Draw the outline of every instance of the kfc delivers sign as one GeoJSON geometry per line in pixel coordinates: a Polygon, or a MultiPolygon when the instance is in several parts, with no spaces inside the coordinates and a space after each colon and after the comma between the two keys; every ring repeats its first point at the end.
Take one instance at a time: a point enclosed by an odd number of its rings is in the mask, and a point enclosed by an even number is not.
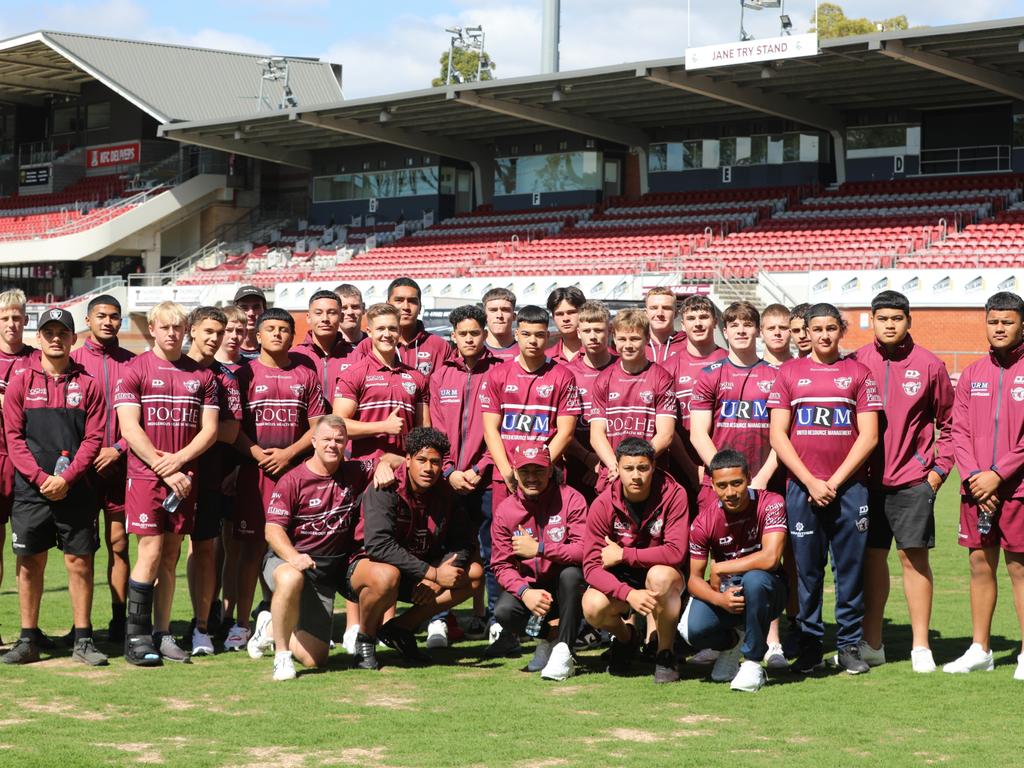
{"type": "Polygon", "coordinates": [[[125,165],[139,163],[141,151],[140,141],[122,144],[110,145],[86,149],[86,167],[90,169],[125,165]]]}

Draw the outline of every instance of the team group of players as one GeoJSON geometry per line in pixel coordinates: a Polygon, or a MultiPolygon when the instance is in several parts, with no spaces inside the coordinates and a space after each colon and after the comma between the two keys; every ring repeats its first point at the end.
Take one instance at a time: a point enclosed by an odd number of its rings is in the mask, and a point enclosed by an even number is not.
{"type": "MultiPolygon", "coordinates": [[[[985,308],[989,355],[965,368],[954,391],[944,364],[910,337],[911,311],[905,296],[886,290],[872,301],[875,341],[847,356],[840,353],[846,322],[834,305],[757,308],[740,301],[719,312],[709,299],[653,288],[641,308],[611,312],[573,287],[555,289],[544,307],[517,307],[514,294],[501,288],[451,312],[451,342],[424,330],[419,285],[403,277],[388,286],[387,301],[366,308],[355,286],[316,292],[309,301],[307,338],[295,345],[295,321],[251,285],[240,288],[232,305],[185,310],[167,301],[147,316],[153,348],[136,357],[118,345],[122,309],[114,297],[98,296],[88,304],[88,337],[79,348],[71,314],[58,307],[39,316],[36,349],[23,343],[24,296],[19,290],[0,294],[0,381],[4,421],[0,445],[0,523],[10,519],[22,630],[3,663],[30,663],[55,644],[37,625],[47,553],[59,546],[67,569],[73,627],[66,637],[78,662],[106,664],[91,634],[94,553],[105,539],[113,617],[107,631],[132,665],[151,666],[214,653],[215,644],[259,658],[273,651],[273,678],[293,679],[296,665],[323,666],[330,650],[335,595],[347,600],[344,645],[358,668],[378,669],[378,642],[417,662],[430,661],[415,636],[427,624],[427,649],[489,634],[488,657],[518,654],[524,634],[537,639],[527,670],[558,681],[574,674],[576,650],[595,636],[608,638],[607,669],[623,674],[640,655],[653,662],[655,682],[676,681],[681,659],[713,664],[711,678],[751,692],[766,684],[765,666],[807,674],[824,664],[823,584],[829,556],[835,574],[836,666],[854,675],[885,662],[881,623],[889,586],[887,553],[896,540],[913,632],[911,663],[917,673],[936,670],[927,639],[933,592],[928,553],[935,543],[933,500],[955,464],[962,479],[959,540],[970,552],[973,643],[945,672],[992,670],[989,634],[1002,548],[1024,626],[1024,300],[1011,292],[992,295],[985,308]],[[193,622],[188,652],[170,632],[176,569],[186,534],[193,622]],[[450,609],[470,599],[473,617],[461,628],[450,609]],[[137,536],[137,555],[129,562],[128,535],[137,536]]],[[[1024,653],[1013,676],[1024,681],[1024,653]]]]}

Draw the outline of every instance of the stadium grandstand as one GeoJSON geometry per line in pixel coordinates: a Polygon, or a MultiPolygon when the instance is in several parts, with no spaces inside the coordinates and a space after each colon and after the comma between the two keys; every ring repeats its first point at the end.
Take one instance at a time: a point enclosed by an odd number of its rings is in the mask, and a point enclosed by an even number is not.
{"type": "Polygon", "coordinates": [[[166,297],[190,304],[226,302],[240,283],[254,283],[273,293],[276,304],[298,312],[315,289],[352,281],[370,301],[381,299],[382,280],[405,274],[424,282],[426,307],[440,309],[478,297],[489,287],[510,285],[523,302],[539,303],[557,284],[576,283],[592,298],[634,302],[652,285],[671,285],[679,292],[792,304],[812,298],[834,302],[851,313],[851,343],[860,343],[860,312],[880,285],[905,289],[916,307],[915,333],[938,339],[954,371],[967,362],[976,343],[956,336],[958,310],[979,304],[986,288],[1019,289],[1024,251],[1024,18],[822,40],[815,55],[689,70],[686,57],[449,86],[354,100],[342,100],[337,66],[287,58],[294,94],[259,95],[261,58],[253,56],[43,32],[1,43],[5,57],[40,63],[19,76],[42,90],[17,94],[0,63],[0,94],[36,99],[40,139],[52,135],[59,107],[75,103],[76,147],[51,142],[37,150],[23,127],[4,156],[12,181],[4,184],[0,261],[32,273],[31,293],[80,294],[74,276],[125,281],[129,309],[139,313],[166,297]],[[155,201],[180,195],[191,183],[187,237],[175,212],[75,258],[69,282],[66,239],[113,228],[155,201]],[[131,119],[95,118],[116,128],[92,137],[86,96],[60,92],[73,87],[119,105],[131,119]],[[134,140],[143,158],[130,167],[91,166],[94,144],[121,153],[134,140]],[[131,81],[136,54],[149,57],[150,75],[131,81]],[[34,191],[14,186],[14,179],[43,179],[34,191]],[[78,176],[56,185],[68,158],[78,176]],[[36,160],[52,169],[38,177],[29,174],[36,160]],[[20,263],[8,238],[20,238],[20,263]]]}

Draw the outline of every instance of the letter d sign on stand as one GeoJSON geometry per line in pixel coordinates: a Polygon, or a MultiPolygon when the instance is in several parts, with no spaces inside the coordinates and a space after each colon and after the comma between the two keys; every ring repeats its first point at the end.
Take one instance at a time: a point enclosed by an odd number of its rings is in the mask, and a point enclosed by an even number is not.
{"type": "Polygon", "coordinates": [[[897,155],[893,157],[894,164],[893,169],[894,175],[903,175],[905,172],[905,156],[901,155],[897,155]]]}

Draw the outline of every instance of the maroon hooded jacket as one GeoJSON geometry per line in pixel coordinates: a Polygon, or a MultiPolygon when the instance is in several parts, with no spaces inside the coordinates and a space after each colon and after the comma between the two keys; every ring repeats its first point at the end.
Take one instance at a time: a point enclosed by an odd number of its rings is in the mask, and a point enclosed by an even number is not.
{"type": "Polygon", "coordinates": [[[482,474],[493,463],[484,443],[483,422],[479,394],[487,379],[488,372],[503,362],[485,349],[472,370],[467,367],[463,358],[457,355],[443,363],[429,379],[429,409],[431,425],[446,434],[450,442],[450,452],[445,458],[444,469],[446,476],[453,471],[464,471],[474,466],[478,474],[482,474]]]}
{"type": "Polygon", "coordinates": [[[42,371],[41,356],[39,352],[12,365],[4,394],[4,427],[11,460],[18,474],[15,483],[15,498],[46,502],[37,489],[51,475],[62,451],[68,451],[72,462],[61,476],[71,487],[66,502],[74,498],[79,503],[85,503],[78,492],[87,484],[75,487],[91,467],[102,445],[105,423],[105,404],[99,385],[80,365],[71,360],[66,371],[55,378],[42,371]]]}
{"type": "Polygon", "coordinates": [[[491,568],[500,586],[506,591],[518,597],[527,589],[537,584],[547,584],[553,581],[563,566],[583,564],[583,540],[587,516],[587,506],[582,494],[568,486],[559,485],[553,477],[547,489],[535,499],[525,499],[520,492],[505,499],[495,511],[491,527],[492,552],[491,557],[491,568]],[[521,526],[539,542],[539,550],[535,557],[524,559],[513,554],[512,540],[521,526]]]}
{"type": "Polygon", "coordinates": [[[651,491],[645,506],[642,519],[637,523],[628,510],[622,491],[622,481],[617,478],[591,505],[588,515],[584,547],[583,571],[587,583],[609,597],[625,601],[632,588],[603,566],[601,556],[606,537],[623,547],[623,567],[634,569],[647,569],[655,565],[666,565],[681,569],[687,557],[689,530],[688,502],[685,489],[663,470],[655,470],[651,491]]]}
{"type": "Polygon", "coordinates": [[[996,472],[1004,479],[999,490],[1000,498],[1024,498],[1024,343],[1010,351],[1006,365],[1002,364],[993,352],[969,365],[961,374],[955,393],[952,434],[956,461],[966,494],[968,477],[988,469],[996,472]]]}
{"type": "Polygon", "coordinates": [[[356,353],[357,345],[350,342],[339,332],[330,351],[325,353],[316,343],[311,330],[301,343],[290,350],[290,354],[309,364],[317,373],[325,396],[333,390],[338,371],[336,366],[331,366],[332,361],[342,360],[351,356],[358,357],[356,353]]]}
{"type": "MultiPolygon", "coordinates": [[[[435,371],[447,360],[451,359],[455,354],[453,347],[441,337],[426,331],[422,321],[417,321],[417,334],[409,344],[399,343],[396,348],[399,359],[405,364],[417,370],[423,375],[429,377],[435,371]]],[[[360,355],[367,356],[372,354],[372,340],[367,337],[357,345],[356,350],[360,355]]]]}
{"type": "Polygon", "coordinates": [[[919,345],[909,336],[891,353],[877,339],[851,355],[871,371],[883,401],[884,419],[878,447],[868,465],[869,481],[875,486],[894,488],[916,485],[924,481],[931,470],[945,478],[953,466],[952,412],[953,408],[953,390],[945,364],[933,354],[919,345]],[[939,430],[938,440],[935,436],[936,426],[939,430]]]}

